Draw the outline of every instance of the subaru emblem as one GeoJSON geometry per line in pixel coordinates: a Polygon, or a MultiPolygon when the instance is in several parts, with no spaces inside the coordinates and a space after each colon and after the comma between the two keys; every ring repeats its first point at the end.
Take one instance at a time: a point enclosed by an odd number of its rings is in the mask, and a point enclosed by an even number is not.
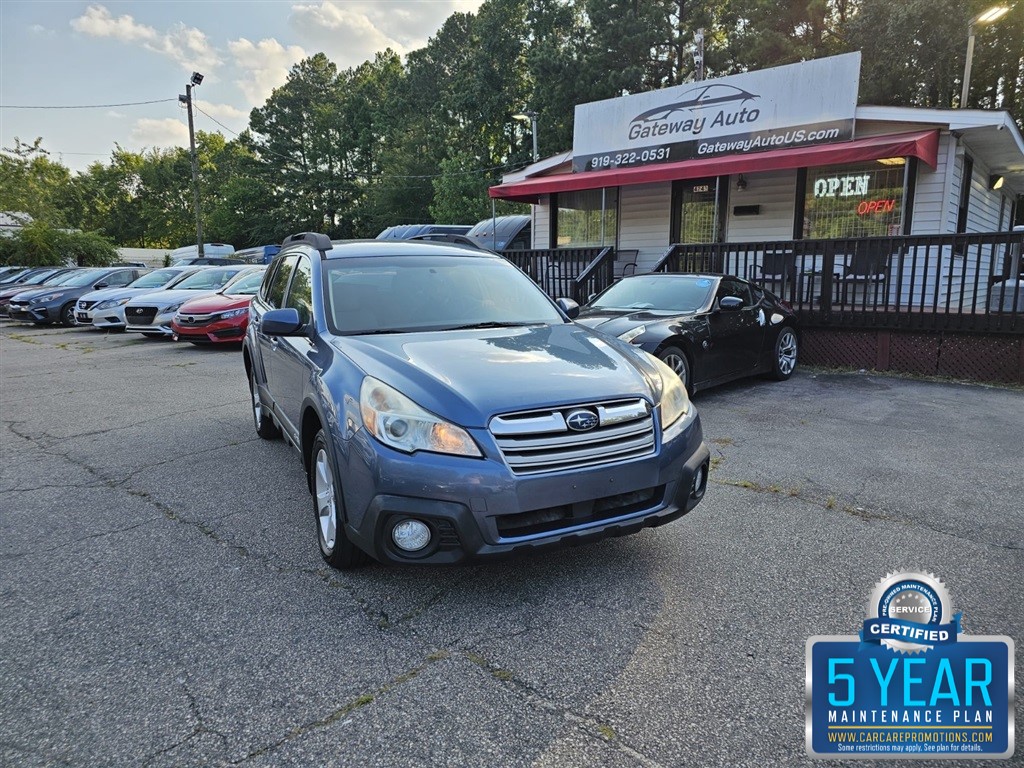
{"type": "Polygon", "coordinates": [[[588,431],[599,425],[599,419],[597,414],[592,411],[583,409],[578,409],[570,412],[566,418],[566,423],[571,430],[579,432],[588,431]]]}

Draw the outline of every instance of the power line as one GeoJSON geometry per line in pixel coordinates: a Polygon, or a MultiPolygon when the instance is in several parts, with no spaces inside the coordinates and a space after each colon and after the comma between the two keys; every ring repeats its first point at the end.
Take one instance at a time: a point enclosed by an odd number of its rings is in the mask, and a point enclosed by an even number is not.
{"type": "Polygon", "coordinates": [[[92,109],[146,105],[171,102],[176,102],[178,99],[159,99],[161,100],[108,104],[86,105],[0,105],[0,109],[92,109]]]}

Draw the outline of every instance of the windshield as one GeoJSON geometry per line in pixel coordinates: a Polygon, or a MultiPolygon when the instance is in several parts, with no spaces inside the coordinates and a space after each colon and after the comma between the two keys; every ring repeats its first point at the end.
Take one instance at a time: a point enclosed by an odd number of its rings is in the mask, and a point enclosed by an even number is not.
{"type": "Polygon", "coordinates": [[[339,334],[390,333],[461,328],[512,326],[563,323],[563,319],[546,295],[522,273],[502,258],[417,256],[411,257],[348,259],[329,260],[325,272],[326,310],[332,331],[339,334]]]}
{"type": "Polygon", "coordinates": [[[66,274],[54,269],[37,273],[32,275],[23,281],[22,284],[27,285],[38,285],[49,282],[51,284],[66,276],[66,274]]]}
{"type": "Polygon", "coordinates": [[[19,269],[3,277],[0,281],[0,285],[7,285],[16,283],[24,277],[25,270],[21,270],[19,269]]]}
{"type": "Polygon", "coordinates": [[[224,269],[208,268],[197,272],[175,285],[175,289],[186,290],[216,290],[221,288],[241,270],[234,268],[224,269]]]}
{"type": "Polygon", "coordinates": [[[589,308],[606,309],[646,309],[687,313],[697,312],[706,306],[710,300],[714,285],[714,280],[695,276],[641,276],[624,279],[612,286],[588,305],[589,308]]]}
{"type": "Polygon", "coordinates": [[[156,270],[140,277],[126,287],[133,288],[150,288],[161,287],[180,274],[178,270],[156,270]]]}
{"type": "Polygon", "coordinates": [[[258,292],[263,280],[265,270],[261,270],[256,272],[240,275],[229,283],[222,289],[221,293],[228,295],[246,295],[253,296],[258,292]]]}
{"type": "Polygon", "coordinates": [[[65,287],[83,287],[99,280],[102,275],[106,274],[106,270],[96,269],[89,269],[70,273],[70,277],[56,284],[65,287]]]}

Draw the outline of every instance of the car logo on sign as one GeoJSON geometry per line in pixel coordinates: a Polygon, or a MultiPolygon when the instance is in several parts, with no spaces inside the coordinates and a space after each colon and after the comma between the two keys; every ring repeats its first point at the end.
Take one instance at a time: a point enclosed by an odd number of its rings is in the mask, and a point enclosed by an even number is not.
{"type": "Polygon", "coordinates": [[[578,409],[569,413],[566,419],[566,423],[571,430],[580,432],[584,431],[588,431],[598,426],[599,420],[598,415],[589,410],[578,409]]]}

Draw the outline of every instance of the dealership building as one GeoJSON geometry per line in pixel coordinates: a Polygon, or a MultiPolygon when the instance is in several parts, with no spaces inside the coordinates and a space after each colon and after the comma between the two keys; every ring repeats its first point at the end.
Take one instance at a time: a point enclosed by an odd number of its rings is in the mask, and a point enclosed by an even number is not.
{"type": "Polygon", "coordinates": [[[495,198],[532,203],[534,249],[614,246],[643,272],[657,265],[671,245],[681,243],[732,243],[1006,231],[1011,228],[1024,187],[1024,139],[1007,111],[930,109],[857,105],[860,59],[859,52],[576,106],[573,149],[508,175],[489,192],[495,198]]]}

